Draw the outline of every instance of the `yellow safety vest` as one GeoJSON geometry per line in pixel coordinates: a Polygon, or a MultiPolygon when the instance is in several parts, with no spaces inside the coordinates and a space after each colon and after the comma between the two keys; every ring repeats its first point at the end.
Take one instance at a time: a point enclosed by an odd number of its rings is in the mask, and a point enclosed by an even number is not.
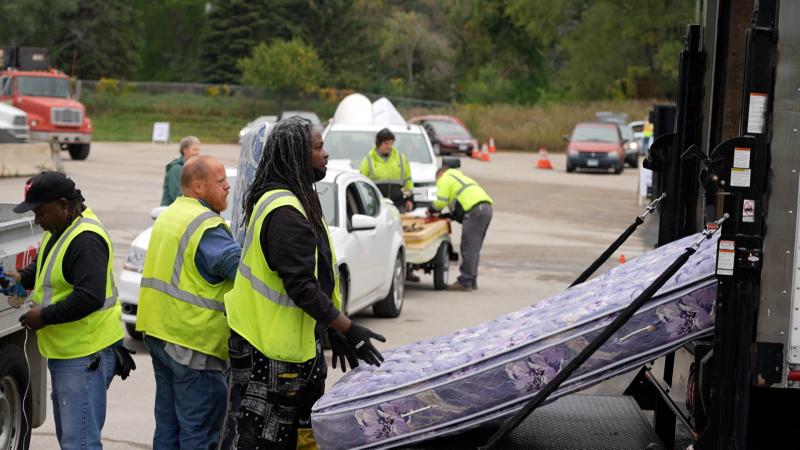
{"type": "Polygon", "coordinates": [[[377,183],[388,183],[400,185],[404,190],[411,192],[413,188],[410,165],[406,156],[393,147],[389,157],[385,159],[379,155],[376,148],[371,149],[362,161],[359,170],[362,175],[366,176],[377,183]]]}
{"type": "Polygon", "coordinates": [[[144,264],[140,290],[136,329],[148,335],[225,360],[228,359],[228,340],[230,333],[225,316],[224,296],[233,286],[231,279],[214,284],[208,282],[199,272],[195,264],[196,251],[205,231],[220,226],[229,227],[219,214],[202,205],[197,199],[189,197],[179,197],[159,216],[154,224],[144,264]]]}
{"type": "Polygon", "coordinates": [[[436,183],[437,191],[437,199],[433,201],[432,205],[434,209],[441,210],[446,206],[450,206],[450,212],[454,211],[456,201],[461,204],[464,212],[468,212],[477,204],[483,202],[494,203],[490,196],[472,179],[463,174],[460,170],[454,169],[447,169],[439,178],[436,183]]]}
{"type": "MultiPolygon", "coordinates": [[[[283,282],[276,271],[268,265],[259,241],[263,225],[268,215],[278,207],[291,206],[307,216],[297,197],[288,190],[279,189],[266,192],[257,202],[247,227],[242,256],[232,290],[225,295],[225,303],[230,327],[270,359],[297,363],[307,361],[317,356],[314,331],[316,321],[295,304],[286,292],[283,282]]],[[[332,238],[323,221],[330,247],[334,279],[333,302],[337,309],[341,308],[339,277],[332,238]]]]}
{"type": "MultiPolygon", "coordinates": [[[[44,356],[51,359],[68,359],[84,357],[97,352],[123,339],[124,335],[121,326],[121,306],[117,299],[117,291],[113,276],[113,248],[109,237],[102,224],[94,213],[88,208],[71,223],[54,244],[47,257],[37,259],[36,277],[32,300],[43,307],[63,301],[72,293],[74,286],[65,280],[63,270],[63,259],[67,249],[74,238],[84,232],[93,232],[102,237],[108,247],[109,253],[108,263],[105,269],[108,280],[105,291],[105,301],[102,307],[85,317],[71,322],[49,325],[37,331],[39,352],[44,356]]],[[[50,232],[44,232],[41,248],[46,248],[53,236],[50,232]]]]}

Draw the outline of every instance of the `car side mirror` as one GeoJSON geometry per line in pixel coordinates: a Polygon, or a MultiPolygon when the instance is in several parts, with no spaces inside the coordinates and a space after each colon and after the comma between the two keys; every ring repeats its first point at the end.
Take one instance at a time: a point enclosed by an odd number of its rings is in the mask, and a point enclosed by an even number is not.
{"type": "Polygon", "coordinates": [[[154,220],[164,211],[167,209],[167,206],[158,206],[160,207],[153,208],[150,213],[151,218],[154,220]]]}
{"type": "Polygon", "coordinates": [[[351,219],[351,230],[354,231],[373,230],[377,228],[378,223],[376,218],[367,215],[359,214],[354,214],[351,219]]]}
{"type": "Polygon", "coordinates": [[[569,136],[565,135],[563,135],[562,138],[564,142],[568,142],[570,141],[569,136]]]}

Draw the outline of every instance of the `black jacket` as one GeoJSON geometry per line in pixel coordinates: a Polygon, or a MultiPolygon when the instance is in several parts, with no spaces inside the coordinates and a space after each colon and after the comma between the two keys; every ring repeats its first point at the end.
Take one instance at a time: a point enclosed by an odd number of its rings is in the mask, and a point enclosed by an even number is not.
{"type": "MultiPolygon", "coordinates": [[[[339,315],[340,311],[334,306],[331,299],[335,283],[331,263],[332,257],[326,231],[320,223],[318,230],[318,239],[314,235],[309,221],[295,208],[286,206],[275,209],[267,218],[261,230],[259,240],[268,265],[277,272],[283,282],[287,293],[297,306],[301,308],[321,325],[326,326],[339,315]],[[315,253],[318,249],[318,276],[314,277],[315,253]]],[[[290,188],[280,181],[273,181],[267,184],[267,190],[290,188]]]]}

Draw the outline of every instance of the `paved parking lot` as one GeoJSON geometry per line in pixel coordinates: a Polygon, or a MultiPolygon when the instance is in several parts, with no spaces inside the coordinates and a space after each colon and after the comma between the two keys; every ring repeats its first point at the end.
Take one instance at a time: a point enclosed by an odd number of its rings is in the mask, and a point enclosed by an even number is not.
{"type": "MultiPolygon", "coordinates": [[[[643,208],[636,205],[637,169],[626,169],[622,175],[586,173],[565,174],[563,155],[551,155],[555,171],[535,170],[538,154],[497,153],[489,163],[463,159],[463,170],[482,184],[495,201],[494,217],[488,232],[480,263],[480,290],[467,293],[439,292],[433,290],[431,276],[423,276],[420,284],[407,284],[405,308],[397,319],[376,319],[367,311],[356,316],[356,320],[387,337],[388,341],[379,348],[387,349],[473,325],[531,304],[562,290],[633,221],[643,208]]],[[[152,222],[148,212],[160,202],[164,165],[177,155],[177,144],[117,143],[93,143],[91,154],[86,161],[65,161],[65,169],[83,192],[86,202],[104,222],[110,233],[114,247],[117,273],[132,239],[152,222]]],[[[108,413],[103,435],[106,449],[150,448],[154,423],[153,416],[154,382],[150,360],[141,342],[126,340],[129,346],[140,352],[135,357],[139,369],[125,382],[116,377],[110,389],[108,413]]],[[[653,218],[620,249],[629,259],[654,246],[656,230],[653,218]]],[[[51,414],[49,410],[46,423],[34,431],[31,448],[40,449],[58,448],[51,414]]],[[[0,179],[0,202],[17,202],[21,200],[24,178],[0,179]]],[[[239,152],[237,145],[203,145],[201,152],[219,157],[227,165],[235,167],[239,152]]],[[[453,228],[454,243],[458,245],[460,229],[456,223],[453,228]]],[[[341,372],[329,372],[329,385],[341,376],[341,372]]],[[[450,268],[453,280],[458,268],[455,264],[450,268]]],[[[617,254],[605,267],[615,266],[617,254]]],[[[606,388],[612,391],[616,388],[609,383],[606,388]]]]}

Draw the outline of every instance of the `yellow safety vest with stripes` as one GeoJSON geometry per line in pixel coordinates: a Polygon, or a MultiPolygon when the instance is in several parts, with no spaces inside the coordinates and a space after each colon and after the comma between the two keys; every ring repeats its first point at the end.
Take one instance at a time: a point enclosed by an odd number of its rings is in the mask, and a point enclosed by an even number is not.
{"type": "MultiPolygon", "coordinates": [[[[266,192],[255,205],[247,227],[242,256],[232,290],[225,295],[225,304],[230,327],[266,356],[275,360],[299,363],[307,361],[317,356],[314,331],[316,321],[298,306],[288,295],[281,279],[275,269],[268,266],[265,255],[259,241],[263,225],[269,214],[277,208],[285,206],[293,207],[307,217],[305,212],[297,197],[288,190],[279,189],[266,192]]],[[[334,284],[332,300],[335,307],[341,310],[341,301],[338,270],[331,235],[323,222],[330,246],[334,284]]],[[[318,261],[318,251],[314,256],[318,261]]]]}
{"type": "Polygon", "coordinates": [[[437,193],[437,199],[433,201],[432,206],[439,211],[448,205],[451,212],[455,210],[455,205],[456,201],[461,204],[464,212],[469,212],[476,204],[484,202],[493,203],[493,201],[485,191],[485,190],[472,179],[463,174],[459,169],[447,169],[436,181],[437,193]]]}
{"type": "MultiPolygon", "coordinates": [[[[37,258],[36,277],[32,298],[33,302],[44,307],[63,301],[72,293],[74,286],[65,280],[62,263],[67,249],[75,237],[84,232],[93,232],[102,237],[108,247],[109,257],[105,271],[107,275],[104,304],[100,309],[80,319],[71,322],[49,325],[37,331],[39,352],[44,356],[51,359],[68,359],[84,357],[97,352],[122,339],[124,335],[121,325],[121,306],[117,299],[117,291],[113,276],[113,249],[109,237],[102,224],[94,213],[88,208],[71,223],[54,244],[46,258],[37,258]]],[[[41,248],[46,248],[53,237],[50,232],[44,232],[41,248]]]]}
{"type": "Polygon", "coordinates": [[[386,183],[397,184],[404,190],[410,192],[413,190],[410,165],[406,156],[393,147],[387,159],[385,159],[378,154],[377,149],[373,147],[360,164],[360,173],[377,183],[386,183]]]}
{"type": "Polygon", "coordinates": [[[136,329],[150,336],[225,360],[228,359],[228,340],[230,333],[225,316],[224,294],[231,289],[233,282],[229,279],[212,285],[199,272],[195,263],[195,256],[204,231],[221,226],[229,227],[219,214],[202,205],[197,199],[189,197],[178,197],[157,219],[153,227],[142,275],[136,329]]]}

